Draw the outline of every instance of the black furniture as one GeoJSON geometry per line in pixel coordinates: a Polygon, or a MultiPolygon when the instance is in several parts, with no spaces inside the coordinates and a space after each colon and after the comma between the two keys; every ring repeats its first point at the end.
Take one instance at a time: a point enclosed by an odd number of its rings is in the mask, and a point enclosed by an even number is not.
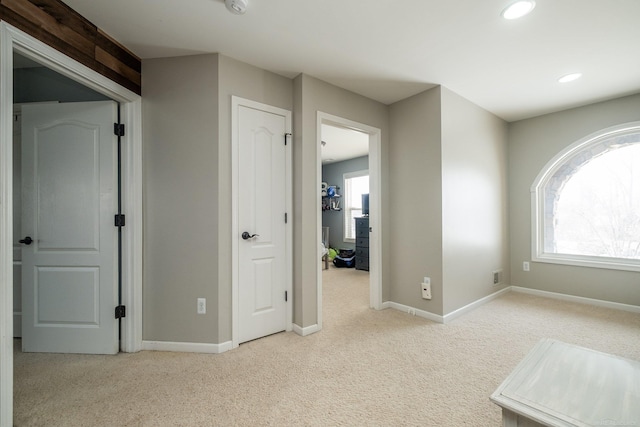
{"type": "Polygon", "coordinates": [[[364,270],[369,271],[369,217],[361,217],[359,218],[355,218],[356,224],[355,230],[356,240],[356,261],[355,268],[359,270],[364,270]]]}

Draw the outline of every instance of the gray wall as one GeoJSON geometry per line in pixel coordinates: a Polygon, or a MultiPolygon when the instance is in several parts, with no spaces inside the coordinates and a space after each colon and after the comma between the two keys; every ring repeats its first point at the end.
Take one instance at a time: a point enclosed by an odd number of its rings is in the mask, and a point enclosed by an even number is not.
{"type": "Polygon", "coordinates": [[[520,121],[509,125],[509,179],[510,243],[512,269],[511,278],[512,285],[535,289],[635,305],[640,305],[640,273],[633,272],[532,262],[528,273],[522,270],[522,262],[531,260],[531,210],[530,189],[536,177],[549,160],[572,143],[590,134],[610,126],[640,120],[640,94],[520,121]]]}
{"type": "Polygon", "coordinates": [[[437,87],[391,105],[390,115],[391,125],[391,146],[389,152],[389,191],[390,227],[387,256],[389,260],[390,277],[388,281],[390,292],[388,300],[438,314],[443,313],[442,235],[441,103],[441,88],[437,87]],[[432,285],[432,300],[422,300],[420,284],[424,276],[430,276],[432,285]]]}
{"type": "Polygon", "coordinates": [[[143,193],[144,254],[143,259],[143,339],[156,341],[221,343],[218,328],[218,267],[218,184],[218,55],[201,55],[176,58],[144,60],[143,65],[143,193]],[[207,315],[196,315],[196,301],[198,297],[207,298],[207,315]]]}
{"type": "Polygon", "coordinates": [[[219,116],[218,151],[217,166],[218,170],[217,181],[208,184],[218,190],[217,210],[218,214],[218,233],[212,242],[218,244],[218,259],[219,307],[218,326],[220,342],[231,341],[231,287],[232,269],[231,246],[231,167],[231,101],[232,95],[291,111],[293,110],[293,84],[292,80],[219,54],[219,90],[218,94],[219,116]]]}
{"type": "Polygon", "coordinates": [[[231,339],[231,95],[238,96],[289,110],[293,109],[293,86],[291,80],[218,54],[210,54],[173,58],[143,60],[144,207],[143,340],[208,343],[224,343],[231,339]],[[196,315],[196,300],[201,297],[207,298],[207,315],[196,315]]]}
{"type": "Polygon", "coordinates": [[[381,240],[382,244],[383,300],[388,300],[388,292],[383,285],[389,283],[387,248],[386,243],[389,236],[389,211],[386,196],[388,194],[389,116],[388,106],[337,87],[302,73],[294,81],[294,221],[294,321],[298,326],[307,327],[317,324],[318,319],[317,306],[317,277],[320,265],[317,259],[318,214],[318,193],[317,170],[320,159],[318,157],[318,145],[317,112],[320,111],[381,129],[382,188],[381,193],[382,213],[381,240]]]}
{"type": "Polygon", "coordinates": [[[640,305],[637,273],[533,263],[530,274],[521,272],[521,261],[530,259],[530,212],[529,187],[542,166],[560,150],[583,136],[604,127],[640,119],[640,95],[625,98],[506,125],[503,121],[440,86],[389,106],[384,105],[303,74],[291,80],[217,54],[143,61],[144,202],[144,340],[221,343],[231,340],[231,144],[231,94],[293,111],[294,129],[294,323],[304,328],[317,324],[317,280],[320,264],[316,258],[318,229],[317,170],[318,166],[317,115],[320,111],[382,129],[382,269],[383,299],[444,315],[499,289],[492,286],[491,270],[504,268],[503,283],[640,305]],[[419,284],[423,276],[432,277],[433,300],[421,300],[419,284]],[[207,297],[207,315],[196,315],[196,298],[207,297]],[[510,200],[507,213],[507,181],[510,200]],[[510,253],[506,248],[510,229],[510,253]]]}
{"type": "Polygon", "coordinates": [[[444,307],[442,311],[446,314],[493,293],[509,284],[509,263],[507,167],[507,123],[501,119],[445,88],[442,88],[442,208],[444,307]],[[503,269],[502,286],[494,286],[492,271],[503,269]]]}
{"type": "Polygon", "coordinates": [[[444,315],[492,293],[508,284],[509,270],[507,215],[507,123],[443,87],[437,87],[391,105],[390,191],[389,196],[392,222],[389,253],[391,274],[389,285],[391,301],[424,310],[439,315],[444,315]],[[432,300],[422,300],[420,284],[424,276],[431,277],[432,300]],[[503,269],[503,286],[493,287],[492,270],[503,269]]]}
{"type": "MultiPolygon", "coordinates": [[[[330,185],[336,185],[344,189],[344,174],[351,172],[368,170],[368,156],[364,156],[356,158],[334,163],[323,165],[322,170],[322,181],[326,182],[330,185]]],[[[344,242],[344,216],[346,212],[343,210],[338,211],[323,211],[322,216],[322,221],[323,227],[330,227],[330,236],[329,240],[330,246],[337,249],[341,248],[354,249],[356,243],[348,242],[344,242]]],[[[344,198],[341,198],[341,206],[344,206],[344,198]]],[[[344,196],[344,191],[338,193],[344,196]]]]}

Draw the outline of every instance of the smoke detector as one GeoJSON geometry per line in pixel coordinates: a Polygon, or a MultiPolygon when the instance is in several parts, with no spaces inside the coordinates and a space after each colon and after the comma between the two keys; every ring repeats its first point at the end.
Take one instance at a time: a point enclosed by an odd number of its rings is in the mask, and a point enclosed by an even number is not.
{"type": "Polygon", "coordinates": [[[237,15],[241,15],[245,13],[247,8],[248,0],[225,0],[225,4],[227,9],[232,13],[237,15]]]}

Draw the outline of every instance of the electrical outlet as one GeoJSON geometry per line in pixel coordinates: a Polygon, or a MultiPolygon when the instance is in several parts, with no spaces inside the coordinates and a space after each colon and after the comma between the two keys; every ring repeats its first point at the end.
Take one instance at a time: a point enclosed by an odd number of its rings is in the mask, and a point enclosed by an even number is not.
{"type": "Polygon", "coordinates": [[[530,263],[526,261],[524,261],[523,264],[523,271],[527,271],[526,272],[530,271],[530,263]]]}
{"type": "Polygon", "coordinates": [[[421,285],[422,298],[430,300],[432,298],[431,293],[431,287],[430,278],[428,277],[424,277],[423,282],[421,285]]]}
{"type": "Polygon", "coordinates": [[[493,276],[493,285],[496,286],[501,284],[502,282],[502,270],[496,270],[492,272],[493,276]]]}
{"type": "Polygon", "coordinates": [[[198,298],[197,301],[197,313],[200,314],[206,314],[206,298],[198,298]]]}

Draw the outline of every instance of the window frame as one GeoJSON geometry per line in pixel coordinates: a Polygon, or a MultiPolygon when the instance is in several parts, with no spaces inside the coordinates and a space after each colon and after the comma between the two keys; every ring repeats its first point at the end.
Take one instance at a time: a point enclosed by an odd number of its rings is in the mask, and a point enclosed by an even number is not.
{"type": "Polygon", "coordinates": [[[355,232],[353,238],[347,237],[347,218],[351,218],[351,209],[348,203],[349,199],[347,192],[347,179],[351,179],[366,176],[370,178],[369,171],[367,168],[366,170],[362,170],[344,173],[343,176],[343,216],[342,220],[343,234],[343,242],[348,243],[355,243],[356,239],[355,236],[355,232]]]}
{"type": "Polygon", "coordinates": [[[551,208],[547,209],[547,196],[545,191],[549,183],[556,173],[570,161],[607,140],[614,137],[634,133],[640,133],[640,121],[605,128],[578,140],[560,152],[545,165],[534,181],[531,187],[531,259],[536,262],[630,271],[640,271],[640,260],[622,258],[556,253],[545,250],[545,230],[548,222],[553,220],[553,213],[548,215],[551,208]]]}

